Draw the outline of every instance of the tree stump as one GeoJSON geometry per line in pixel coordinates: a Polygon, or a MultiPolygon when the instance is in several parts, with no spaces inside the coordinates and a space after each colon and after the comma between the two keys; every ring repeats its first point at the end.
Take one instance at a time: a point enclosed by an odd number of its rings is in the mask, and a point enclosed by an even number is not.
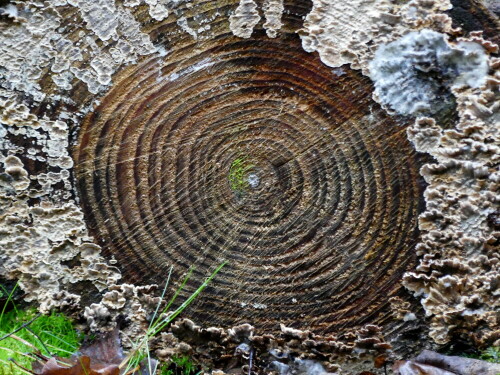
{"type": "MultiPolygon", "coordinates": [[[[0,120],[5,141],[1,145],[4,182],[2,274],[19,279],[30,298],[47,306],[100,303],[118,311],[130,302],[119,302],[118,279],[135,285],[164,284],[172,265],[174,286],[191,267],[195,267],[180,297],[188,297],[221,262],[228,262],[214,281],[186,311],[186,316],[202,326],[228,328],[249,323],[257,333],[337,343],[339,353],[388,350],[390,342],[398,354],[428,345],[414,339],[426,337],[430,328],[432,338],[442,345],[453,338],[487,345],[498,339],[492,309],[498,207],[494,211],[495,79],[498,79],[498,9],[486,1],[409,1],[341,4],[331,1],[97,1],[78,0],[3,2],[0,29],[5,58],[0,58],[0,120]],[[412,62],[412,82],[402,72],[395,82],[404,82],[386,88],[374,70],[377,50],[430,34],[439,45],[431,61],[412,62]],[[408,108],[419,101],[418,89],[435,98],[417,108],[442,108],[440,111],[402,112],[394,101],[405,100],[408,108]],[[448,67],[437,57],[441,48],[459,58],[474,56],[474,64],[450,62],[448,67]],[[478,83],[458,88],[456,82],[464,74],[474,73],[478,83]],[[463,182],[487,202],[473,206],[463,182]],[[462,155],[474,141],[479,152],[462,155]],[[467,292],[465,280],[471,275],[477,276],[467,292]],[[456,191],[464,196],[449,203],[456,191]]],[[[413,47],[417,58],[425,43],[419,39],[413,47]]]]}

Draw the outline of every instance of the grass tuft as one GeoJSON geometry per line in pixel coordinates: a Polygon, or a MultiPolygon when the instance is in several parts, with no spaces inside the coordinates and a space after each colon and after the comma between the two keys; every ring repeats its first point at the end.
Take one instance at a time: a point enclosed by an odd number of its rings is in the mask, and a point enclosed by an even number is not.
{"type": "Polygon", "coordinates": [[[215,269],[210,276],[206,278],[204,282],[176,309],[171,313],[169,309],[175,301],[191,276],[194,268],[191,268],[179,287],[165,307],[160,312],[160,306],[163,301],[166,291],[168,287],[172,270],[171,266],[166,284],[164,288],[158,305],[152,318],[151,323],[143,337],[133,344],[133,348],[119,366],[122,370],[124,368],[123,374],[131,374],[140,368],[142,363],[146,360],[149,367],[149,374],[155,373],[158,368],[151,368],[153,362],[150,357],[149,344],[150,340],[156,336],[170,324],[178,315],[182,313],[199,294],[207,287],[210,282],[225,265],[226,261],[215,269]]]}
{"type": "MultiPolygon", "coordinates": [[[[15,289],[15,287],[9,294],[0,314],[0,338],[13,332],[23,325],[35,319],[32,323],[29,324],[28,329],[24,328],[15,333],[15,336],[8,337],[0,341],[0,375],[19,375],[26,374],[26,372],[14,364],[14,362],[27,369],[31,369],[31,364],[34,359],[30,354],[37,350],[47,355],[49,350],[51,355],[63,357],[68,357],[78,349],[83,338],[83,335],[76,332],[70,319],[63,314],[54,312],[49,315],[42,315],[38,317],[36,310],[32,308],[26,309],[20,309],[13,305],[13,310],[6,312],[6,305],[10,301],[15,289]]],[[[3,290],[4,296],[7,291],[3,290]]]]}
{"type": "Polygon", "coordinates": [[[486,361],[494,363],[500,363],[500,346],[495,346],[497,347],[490,347],[481,352],[481,354],[479,358],[486,361]]]}
{"type": "Polygon", "coordinates": [[[171,362],[162,364],[160,368],[160,375],[193,375],[197,374],[198,366],[192,361],[190,357],[186,356],[179,356],[181,357],[174,356],[171,362]]]}

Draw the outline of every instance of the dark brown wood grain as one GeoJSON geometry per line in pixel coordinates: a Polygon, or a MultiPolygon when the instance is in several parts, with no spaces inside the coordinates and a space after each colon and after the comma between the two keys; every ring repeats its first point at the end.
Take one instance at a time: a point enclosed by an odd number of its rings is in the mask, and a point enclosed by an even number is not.
{"type": "MultiPolygon", "coordinates": [[[[401,292],[401,275],[415,265],[414,247],[418,239],[417,218],[421,206],[422,184],[418,171],[421,165],[406,135],[405,121],[391,118],[371,99],[372,87],[369,79],[348,68],[333,70],[321,63],[317,55],[304,52],[296,31],[300,26],[300,12],[306,12],[306,4],[298,4],[285,18],[285,28],[278,39],[268,39],[260,28],[248,41],[232,36],[217,17],[211,25],[216,37],[195,42],[183,35],[170,44],[168,59],[148,58],[119,72],[112,89],[103,97],[98,108],[84,120],[74,152],[79,192],[89,228],[107,255],[117,258],[125,279],[137,283],[163,283],[172,264],[176,280],[192,266],[197,267],[184,293],[188,295],[220,262],[229,261],[214,282],[193,305],[187,316],[219,326],[247,322],[275,331],[281,323],[321,333],[336,332],[344,328],[391,320],[388,299],[401,292]],[[258,186],[235,191],[230,182],[231,165],[239,158],[244,158],[261,181],[258,186]]],[[[172,31],[169,23],[150,31],[160,43],[172,31]]],[[[213,1],[199,6],[211,13],[218,6],[213,1]]]]}
{"type": "MultiPolygon", "coordinates": [[[[455,27],[461,28],[464,33],[475,31],[483,31],[483,35],[488,39],[497,44],[500,44],[500,21],[497,14],[496,14],[485,6],[481,0],[451,0],[453,7],[448,12],[453,21],[455,27]]],[[[496,9],[500,9],[497,4],[496,9]]]]}

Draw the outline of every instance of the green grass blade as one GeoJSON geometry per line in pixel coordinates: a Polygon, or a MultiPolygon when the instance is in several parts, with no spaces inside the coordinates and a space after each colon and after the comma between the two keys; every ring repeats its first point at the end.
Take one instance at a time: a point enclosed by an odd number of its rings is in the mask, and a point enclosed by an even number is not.
{"type": "Polygon", "coordinates": [[[171,266],[169,272],[167,280],[161,296],[160,300],[158,304],[151,320],[151,326],[155,326],[154,325],[156,322],[156,318],[162,302],[166,293],[167,288],[169,284],[173,268],[173,266],[171,266]]]}
{"type": "Polygon", "coordinates": [[[180,306],[176,309],[172,315],[167,318],[157,326],[153,327],[154,329],[152,335],[153,337],[157,334],[176,318],[203,290],[207,287],[209,283],[217,274],[228,262],[224,262],[218,266],[214,272],[200,285],[196,291],[192,293],[190,297],[180,306]]]}
{"type": "MultiPolygon", "coordinates": [[[[8,295],[7,299],[2,309],[2,311],[0,314],[0,326],[2,323],[6,308],[8,304],[12,299],[14,293],[18,286],[18,282],[17,281],[12,290],[8,295]]],[[[7,291],[3,285],[2,284],[2,289],[7,295],[7,291]]],[[[14,303],[14,309],[16,312],[17,314],[17,309],[14,303]]]]}
{"type": "Polygon", "coordinates": [[[23,373],[26,374],[32,375],[32,373],[18,366],[14,362],[10,361],[7,361],[0,359],[0,363],[3,363],[10,367],[10,372],[11,370],[14,375],[14,367],[15,365],[15,370],[23,373]]]}
{"type": "MultiPolygon", "coordinates": [[[[161,315],[168,312],[168,310],[175,301],[191,276],[194,269],[191,267],[183,281],[165,308],[159,314],[159,307],[165,295],[172,271],[171,267],[167,281],[161,296],[160,301],[155,310],[152,321],[146,332],[144,337],[136,343],[133,343],[132,349],[127,357],[122,362],[119,367],[124,369],[123,374],[126,375],[138,367],[143,359],[147,358],[148,364],[148,369],[152,375],[151,360],[149,349],[149,340],[155,336],[169,324],[207,287],[210,282],[227,263],[223,261],[212,273],[198,288],[198,289],[189,296],[188,299],[177,308],[172,315],[162,320],[161,315]]],[[[156,370],[158,364],[155,364],[155,372],[156,370]]]]}
{"type": "Polygon", "coordinates": [[[0,347],[0,350],[4,350],[5,351],[10,352],[13,354],[14,354],[27,357],[30,359],[36,359],[36,357],[33,357],[30,352],[22,352],[6,347],[2,347],[4,346],[0,347]]]}
{"type": "Polygon", "coordinates": [[[50,344],[46,344],[48,348],[54,349],[55,351],[65,353],[71,355],[75,353],[74,351],[70,351],[63,349],[60,348],[54,345],[50,344]]]}
{"type": "MultiPolygon", "coordinates": [[[[75,350],[74,351],[78,350],[77,349],[77,347],[71,344],[59,337],[55,335],[48,331],[44,331],[46,330],[42,331],[43,334],[50,336],[59,341],[65,344],[69,347],[75,350]]],[[[51,346],[61,351],[66,351],[61,348],[53,345],[51,346]]]]}
{"type": "Polygon", "coordinates": [[[164,313],[167,312],[170,307],[175,301],[178,296],[186,284],[195,268],[191,267],[190,268],[186,276],[183,281],[179,287],[176,291],[174,295],[169,302],[162,312],[164,313]]]}

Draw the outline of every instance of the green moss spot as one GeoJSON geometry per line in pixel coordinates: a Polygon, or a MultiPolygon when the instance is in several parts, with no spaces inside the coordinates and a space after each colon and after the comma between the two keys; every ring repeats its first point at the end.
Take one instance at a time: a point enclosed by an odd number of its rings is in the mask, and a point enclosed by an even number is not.
{"type": "Polygon", "coordinates": [[[196,374],[201,373],[197,364],[193,362],[191,358],[187,356],[183,356],[179,357],[174,356],[171,362],[163,364],[160,368],[161,375],[192,375],[196,374]]]}
{"type": "Polygon", "coordinates": [[[250,184],[248,177],[249,173],[253,170],[255,166],[249,161],[247,157],[237,157],[232,163],[230,167],[228,178],[229,183],[232,190],[237,193],[242,193],[249,189],[250,184]]]}
{"type": "Polygon", "coordinates": [[[499,364],[500,362],[500,347],[498,346],[494,347],[492,346],[483,351],[480,356],[480,359],[490,362],[499,364]]]}

